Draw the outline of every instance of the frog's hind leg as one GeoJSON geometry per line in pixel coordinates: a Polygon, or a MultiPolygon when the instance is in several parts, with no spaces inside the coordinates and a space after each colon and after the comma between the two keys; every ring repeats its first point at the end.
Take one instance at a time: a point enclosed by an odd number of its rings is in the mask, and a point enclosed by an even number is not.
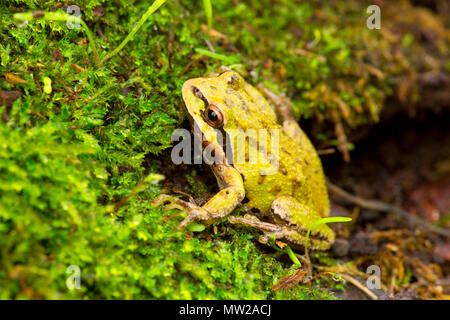
{"type": "MultiPolygon", "coordinates": [[[[254,216],[247,214],[243,217],[229,217],[230,223],[239,223],[253,227],[264,232],[257,241],[265,244],[273,236],[277,239],[281,239],[286,241],[296,247],[303,247],[305,242],[305,238],[307,230],[312,223],[322,218],[314,209],[300,202],[292,196],[279,196],[273,202],[271,206],[271,222],[263,222],[254,216]]],[[[310,237],[309,247],[314,250],[327,250],[334,239],[334,234],[327,225],[322,224],[315,227],[311,230],[310,237]]]]}
{"type": "Polygon", "coordinates": [[[231,224],[241,224],[252,227],[261,231],[264,233],[257,239],[261,243],[266,244],[274,234],[276,239],[283,238],[287,233],[285,229],[281,226],[259,220],[257,217],[249,214],[247,214],[243,217],[239,217],[231,216],[228,218],[231,224]]]}

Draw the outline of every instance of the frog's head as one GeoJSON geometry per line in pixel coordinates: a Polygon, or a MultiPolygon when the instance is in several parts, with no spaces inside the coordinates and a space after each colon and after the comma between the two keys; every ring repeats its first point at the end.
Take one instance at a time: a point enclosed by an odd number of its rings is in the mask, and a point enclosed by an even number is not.
{"type": "Polygon", "coordinates": [[[236,109],[240,107],[241,97],[246,94],[244,88],[245,82],[240,75],[232,71],[227,71],[216,77],[208,78],[197,78],[191,79],[185,82],[182,89],[182,94],[188,114],[208,142],[218,146],[223,141],[218,141],[218,132],[224,134],[226,130],[240,127],[238,121],[239,113],[236,109]]]}

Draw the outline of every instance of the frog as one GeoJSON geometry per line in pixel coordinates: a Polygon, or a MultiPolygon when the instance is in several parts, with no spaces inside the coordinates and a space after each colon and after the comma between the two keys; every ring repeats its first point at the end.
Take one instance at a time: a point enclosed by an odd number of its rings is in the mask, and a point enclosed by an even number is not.
{"type": "MultiPolygon", "coordinates": [[[[192,201],[188,202],[178,198],[178,204],[184,205],[189,215],[179,224],[179,228],[184,230],[193,221],[207,226],[220,219],[227,217],[230,224],[238,224],[261,231],[258,241],[266,245],[271,240],[277,240],[296,248],[304,248],[305,239],[308,229],[312,223],[330,215],[330,206],[323,168],[315,147],[296,121],[291,104],[287,98],[281,98],[262,86],[251,86],[238,72],[228,69],[218,74],[186,80],[182,87],[182,97],[188,117],[201,134],[202,143],[211,151],[217,161],[209,164],[219,185],[219,191],[201,206],[192,201]],[[245,135],[245,147],[238,150],[239,143],[230,139],[224,143],[224,137],[236,136],[236,131],[245,135]],[[244,213],[238,216],[230,214],[238,207],[242,208],[244,213]],[[250,159],[249,154],[256,155],[256,159],[250,159]],[[265,144],[260,142],[264,138],[269,142],[265,144]],[[246,132],[258,133],[247,136],[246,132]],[[258,134],[264,131],[270,134],[258,134]]],[[[335,239],[334,232],[324,223],[311,229],[308,248],[312,250],[328,250],[335,239]]]]}

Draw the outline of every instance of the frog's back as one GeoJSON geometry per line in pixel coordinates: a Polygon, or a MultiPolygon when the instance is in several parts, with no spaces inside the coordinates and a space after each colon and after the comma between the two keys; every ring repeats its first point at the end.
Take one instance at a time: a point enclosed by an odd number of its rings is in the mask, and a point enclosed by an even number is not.
{"type": "Polygon", "coordinates": [[[240,163],[235,159],[235,167],[244,175],[244,184],[246,191],[246,198],[243,204],[255,213],[264,213],[269,211],[272,202],[277,196],[288,195],[292,196],[309,207],[316,210],[323,217],[329,216],[329,201],[321,162],[314,147],[304,132],[300,130],[300,137],[295,137],[296,141],[290,138],[282,129],[281,125],[276,122],[276,116],[272,108],[257,89],[246,83],[245,90],[253,100],[258,109],[249,113],[264,114],[264,119],[255,118],[252,127],[258,131],[265,129],[268,138],[263,139],[258,135],[258,148],[252,151],[262,157],[268,157],[267,161],[271,161],[277,166],[276,170],[266,170],[268,166],[262,165],[260,161],[252,164],[247,153],[251,153],[252,146],[246,146],[246,161],[240,163]],[[278,131],[278,148],[272,152],[272,139],[276,138],[273,134],[272,130],[278,131]],[[264,151],[264,147],[269,149],[262,155],[260,150],[264,151]],[[262,142],[263,148],[260,148],[262,142]]]}
{"type": "Polygon", "coordinates": [[[301,146],[296,143],[281,130],[279,140],[278,169],[268,174],[262,170],[260,163],[252,163],[248,161],[241,163],[236,163],[235,166],[240,171],[244,178],[244,184],[246,192],[246,198],[243,203],[254,213],[264,213],[269,212],[272,202],[277,196],[288,195],[292,196],[301,202],[316,210],[322,217],[329,216],[329,204],[325,181],[320,161],[315,150],[306,135],[302,138],[301,146]]]}

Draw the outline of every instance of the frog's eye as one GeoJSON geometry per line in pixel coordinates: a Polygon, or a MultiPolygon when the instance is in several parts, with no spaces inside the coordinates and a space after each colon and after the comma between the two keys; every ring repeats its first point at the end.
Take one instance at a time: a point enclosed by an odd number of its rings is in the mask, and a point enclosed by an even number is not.
{"type": "Polygon", "coordinates": [[[222,111],[217,107],[213,105],[209,105],[203,112],[203,117],[206,122],[210,125],[215,128],[220,128],[223,124],[224,120],[224,116],[222,111]]]}

